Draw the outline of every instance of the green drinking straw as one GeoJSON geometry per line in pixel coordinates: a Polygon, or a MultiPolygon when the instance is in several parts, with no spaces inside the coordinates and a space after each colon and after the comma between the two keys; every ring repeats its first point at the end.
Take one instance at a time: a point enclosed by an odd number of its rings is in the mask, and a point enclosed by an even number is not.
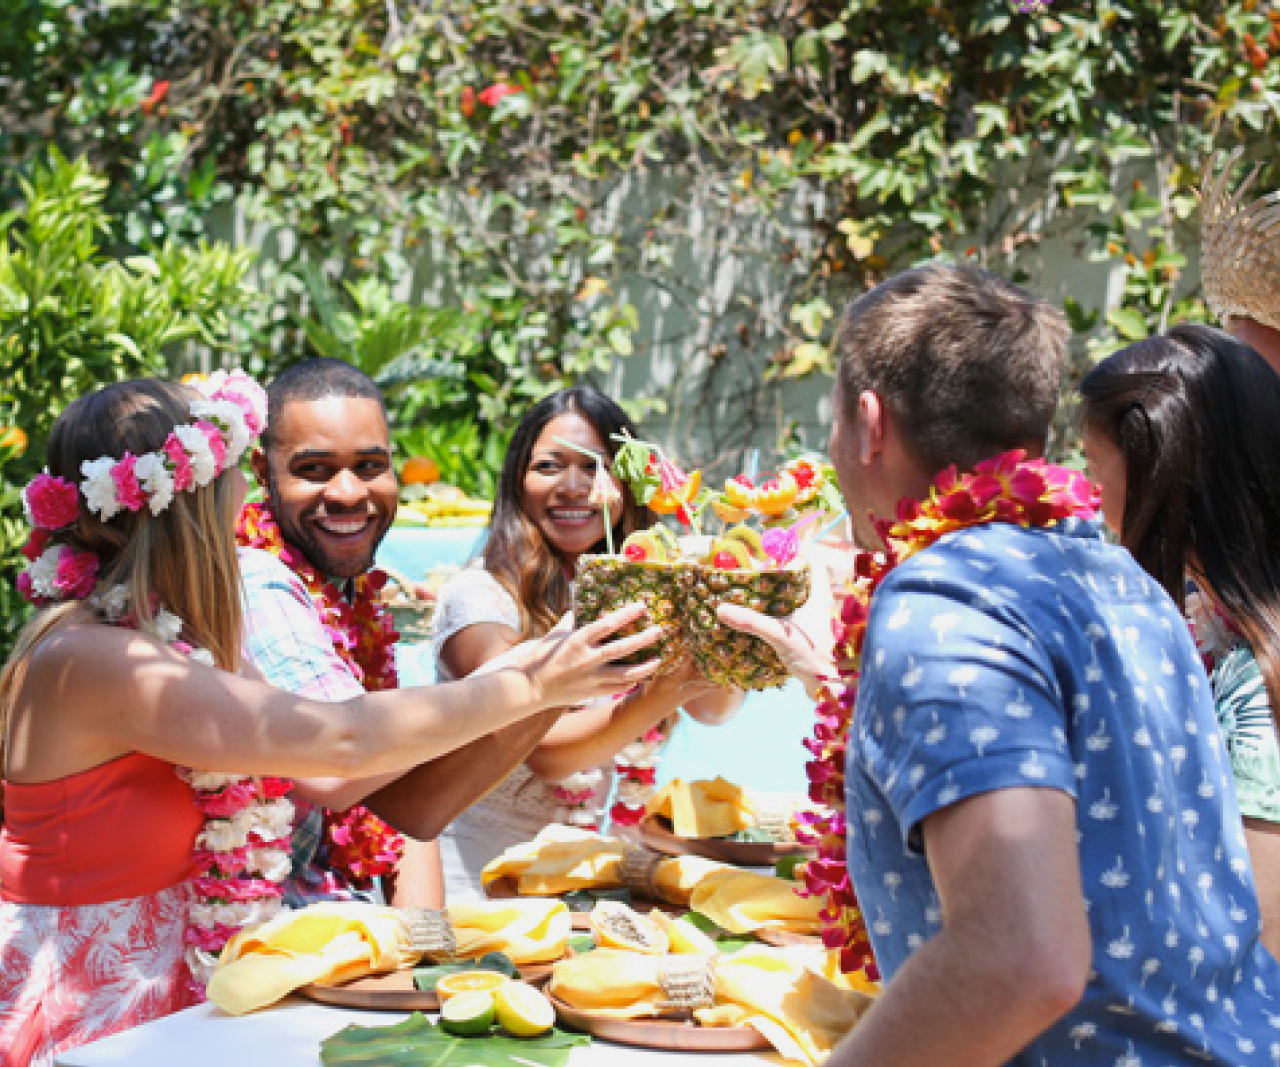
{"type": "MultiPolygon", "coordinates": [[[[600,507],[605,533],[607,551],[609,555],[615,555],[612,537],[612,524],[610,520],[608,502],[601,502],[600,507]]],[[[594,459],[598,465],[605,461],[605,457],[590,449],[556,436],[552,439],[560,444],[575,450],[594,459]]]]}

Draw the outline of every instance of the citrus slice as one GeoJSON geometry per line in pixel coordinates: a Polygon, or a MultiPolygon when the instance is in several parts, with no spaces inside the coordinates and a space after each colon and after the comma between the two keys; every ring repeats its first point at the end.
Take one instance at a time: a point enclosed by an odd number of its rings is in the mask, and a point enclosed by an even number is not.
{"type": "Polygon", "coordinates": [[[670,953],[680,955],[715,956],[720,951],[713,939],[686,919],[669,916],[654,908],[649,915],[650,919],[663,929],[670,941],[670,953]]]}
{"type": "Polygon", "coordinates": [[[456,1036],[478,1036],[487,1035],[496,1020],[496,1005],[493,993],[481,990],[471,990],[455,994],[441,1004],[440,1022],[443,1029],[456,1036]]]}
{"type": "Polygon", "coordinates": [[[553,1027],[556,1017],[554,1008],[546,996],[537,989],[525,983],[512,981],[498,990],[494,996],[497,1022],[507,1032],[518,1037],[534,1037],[545,1033],[553,1027]]]}
{"type": "Polygon", "coordinates": [[[497,993],[509,980],[505,975],[485,970],[469,970],[446,975],[436,983],[436,992],[442,1004],[454,996],[465,993],[479,991],[492,995],[497,993]]]}

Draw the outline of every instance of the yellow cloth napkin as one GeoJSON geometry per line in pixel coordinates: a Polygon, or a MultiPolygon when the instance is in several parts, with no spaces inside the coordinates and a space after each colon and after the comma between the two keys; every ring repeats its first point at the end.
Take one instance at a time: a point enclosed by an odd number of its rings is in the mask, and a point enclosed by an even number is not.
{"type": "Polygon", "coordinates": [[[812,1065],[822,1062],[873,1001],[861,992],[842,988],[820,975],[790,951],[762,946],[752,946],[715,959],[716,1007],[694,1011],[702,1025],[753,1025],[785,1058],[812,1065]]]}
{"type": "MultiPolygon", "coordinates": [[[[620,839],[607,837],[559,824],[550,824],[530,841],[510,848],[490,862],[481,873],[485,886],[501,879],[512,879],[521,895],[552,896],[580,889],[616,888],[622,885],[621,869],[623,856],[632,846],[620,839]]],[[[702,879],[712,872],[731,869],[724,864],[694,856],[677,856],[661,861],[653,874],[654,888],[660,899],[688,907],[691,894],[702,879]]]]}
{"type": "Polygon", "coordinates": [[[615,887],[621,884],[620,867],[627,845],[624,841],[559,824],[551,824],[538,833],[534,839],[508,849],[484,867],[481,880],[486,885],[503,878],[515,879],[521,895],[546,896],[559,894],[578,889],[615,887]]]}
{"type": "Polygon", "coordinates": [[[547,992],[570,1006],[613,1018],[638,1018],[655,1015],[657,1002],[667,999],[659,983],[662,961],[669,958],[611,948],[600,948],[562,961],[554,965],[547,992]]]}
{"type": "MultiPolygon", "coordinates": [[[[416,963],[422,953],[411,952],[402,921],[394,910],[357,902],[323,902],[295,911],[286,911],[261,926],[238,933],[224,949],[208,987],[208,998],[227,1013],[237,1015],[271,1004],[303,985],[320,981],[335,983],[366,975],[393,971],[416,963]]],[[[564,955],[571,930],[571,916],[561,900],[514,900],[459,904],[448,909],[460,958],[476,958],[488,952],[503,951],[518,965],[556,960],[564,955]]]]}
{"type": "Polygon", "coordinates": [[[389,972],[414,963],[418,955],[410,952],[405,927],[393,909],[356,902],[321,902],[297,911],[284,911],[263,925],[241,931],[224,946],[217,968],[208,985],[208,999],[229,1014],[240,1015],[275,1002],[301,986],[321,980],[338,981],[374,973],[389,972]]]}
{"type": "Polygon", "coordinates": [[[796,883],[756,872],[726,867],[706,874],[693,889],[689,902],[690,908],[705,915],[721,927],[733,933],[746,933],[769,927],[805,934],[819,934],[822,927],[819,915],[822,905],[821,899],[816,897],[802,898],[795,891],[796,883]]]}
{"type": "Polygon", "coordinates": [[[447,908],[456,939],[456,950],[459,957],[473,959],[490,952],[503,952],[518,965],[549,962],[563,957],[572,931],[572,916],[562,901],[554,899],[513,899],[454,904],[447,908]]]}
{"type": "MultiPolygon", "coordinates": [[[[871,1002],[861,993],[840,988],[819,975],[788,950],[749,947],[711,961],[716,981],[716,1005],[693,1013],[704,1026],[752,1025],[786,1058],[810,1065],[821,1062],[871,1002]]],[[[599,949],[555,964],[548,992],[570,1006],[606,1017],[628,1019],[654,1016],[657,1004],[665,999],[659,977],[666,958],[612,949],[599,949]]]]}
{"type": "Polygon", "coordinates": [[[757,808],[744,789],[719,776],[713,780],[704,780],[687,783],[675,778],[655,794],[646,805],[646,814],[664,816],[670,821],[675,835],[684,838],[701,838],[722,837],[758,825],[757,808]]]}

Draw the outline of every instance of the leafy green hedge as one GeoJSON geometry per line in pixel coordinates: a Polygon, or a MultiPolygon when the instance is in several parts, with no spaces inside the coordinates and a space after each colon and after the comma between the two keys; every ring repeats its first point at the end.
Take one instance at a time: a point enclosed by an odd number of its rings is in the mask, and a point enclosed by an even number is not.
{"type": "MultiPolygon", "coordinates": [[[[1022,13],[1012,0],[602,0],[591,4],[519,0],[191,0],[137,0],[129,5],[9,0],[0,60],[0,135],[0,184],[0,212],[25,200],[18,178],[54,142],[70,157],[85,152],[103,176],[104,254],[158,256],[166,241],[190,243],[245,215],[266,237],[251,279],[261,298],[230,301],[225,342],[238,359],[265,373],[313,351],[347,352],[386,376],[407,447],[447,453],[476,485],[528,400],[569,379],[606,379],[615,363],[672,355],[680,375],[633,395],[637,408],[684,419],[689,406],[722,414],[709,463],[796,433],[787,406],[793,383],[828,368],[833,313],[851,293],[922,257],[954,255],[1045,287],[1053,280],[1039,257],[1048,233],[1069,234],[1069,255],[1109,262],[1124,275],[1122,303],[1112,308],[1067,305],[1080,334],[1077,371],[1100,349],[1203,311],[1186,255],[1194,246],[1196,168],[1210,147],[1248,144],[1275,188],[1280,167],[1270,152],[1280,111],[1280,9],[1257,0],[1057,0],[1041,13],[1022,13]],[[687,264],[691,246],[745,261],[763,280],[728,302],[711,300],[687,264]],[[677,306],[690,325],[679,338],[654,337],[646,323],[657,304],[677,306]]],[[[13,359],[24,337],[21,314],[4,320],[0,349],[13,359]]],[[[4,399],[3,421],[38,424],[17,396],[4,399]]],[[[162,344],[146,358],[190,359],[191,348],[162,344]]],[[[113,375],[136,366],[120,354],[113,375]]]]}

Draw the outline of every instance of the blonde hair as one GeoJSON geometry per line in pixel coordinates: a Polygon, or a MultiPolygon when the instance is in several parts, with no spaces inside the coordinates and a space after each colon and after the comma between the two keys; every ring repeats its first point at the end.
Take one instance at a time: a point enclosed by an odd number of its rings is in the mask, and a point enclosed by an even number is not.
{"type": "MultiPolygon", "coordinates": [[[[136,512],[123,511],[105,522],[81,503],[76,522],[53,539],[97,554],[100,565],[98,591],[124,586],[141,631],[157,636],[156,615],[161,607],[177,615],[184,623],[183,640],[209,651],[220,668],[233,671],[239,668],[242,621],[241,590],[234,531],[238,497],[230,470],[205,487],[177,493],[158,516],[145,507],[136,512]]],[[[116,457],[159,450],[174,427],[190,421],[190,404],[199,394],[183,386],[153,379],[142,379],[113,384],[73,402],[56,420],[46,449],[49,473],[79,484],[81,463],[106,455],[116,457]]],[[[7,734],[7,718],[20,671],[43,639],[74,616],[93,609],[77,601],[46,606],[22,631],[0,677],[0,740],[7,734]]]]}

